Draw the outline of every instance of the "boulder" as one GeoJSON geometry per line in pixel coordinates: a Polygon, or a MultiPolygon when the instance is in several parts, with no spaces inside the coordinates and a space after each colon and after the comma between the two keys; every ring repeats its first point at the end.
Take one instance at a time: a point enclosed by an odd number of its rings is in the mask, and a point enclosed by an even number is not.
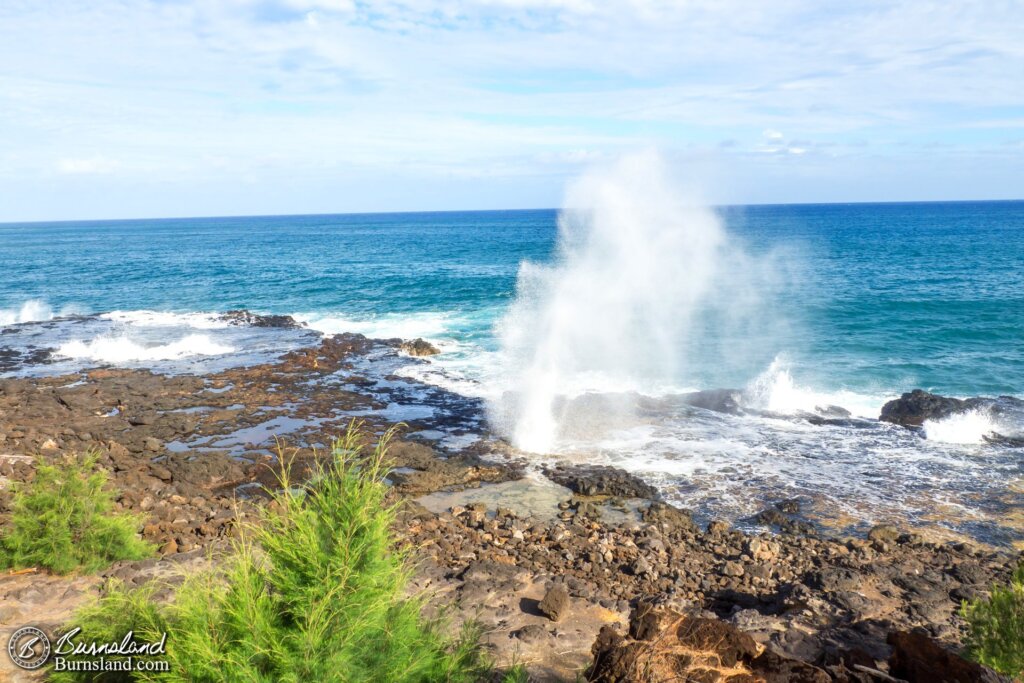
{"type": "Polygon", "coordinates": [[[410,341],[404,341],[399,345],[399,349],[411,356],[422,357],[437,355],[441,353],[440,350],[430,343],[421,338],[410,341]]]}
{"type": "Polygon", "coordinates": [[[936,395],[917,388],[910,392],[902,394],[900,398],[887,402],[882,409],[879,420],[909,427],[919,427],[927,420],[937,420],[984,405],[986,401],[977,398],[964,400],[936,395]]]}
{"type": "Polygon", "coordinates": [[[552,621],[559,621],[568,609],[569,605],[569,596],[565,588],[560,585],[556,585],[549,589],[542,600],[538,603],[538,610],[546,616],[552,621]]]}

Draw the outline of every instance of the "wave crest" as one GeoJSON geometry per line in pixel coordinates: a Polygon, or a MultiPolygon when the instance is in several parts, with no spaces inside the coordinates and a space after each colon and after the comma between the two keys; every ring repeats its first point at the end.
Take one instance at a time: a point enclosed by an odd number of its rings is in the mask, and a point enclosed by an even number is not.
{"type": "Polygon", "coordinates": [[[236,351],[233,347],[213,341],[207,334],[190,334],[178,340],[164,344],[141,344],[125,336],[102,336],[88,341],[74,340],[61,345],[54,354],[58,356],[76,359],[85,359],[110,364],[114,364],[149,361],[175,360],[195,356],[204,356],[228,354],[236,351]]]}

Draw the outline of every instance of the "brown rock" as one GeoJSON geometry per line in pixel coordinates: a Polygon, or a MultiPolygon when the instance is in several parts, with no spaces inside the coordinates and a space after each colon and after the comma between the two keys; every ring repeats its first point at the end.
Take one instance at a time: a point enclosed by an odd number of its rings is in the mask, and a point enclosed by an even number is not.
{"type": "Polygon", "coordinates": [[[556,585],[548,591],[538,605],[538,609],[552,621],[559,621],[567,610],[569,606],[569,596],[564,587],[560,585],[556,585]]]}
{"type": "Polygon", "coordinates": [[[1002,676],[984,666],[967,660],[943,648],[928,636],[920,632],[894,631],[889,634],[887,641],[894,648],[889,660],[890,674],[913,683],[1008,683],[1010,679],[1002,676]]]}
{"type": "Polygon", "coordinates": [[[770,650],[763,650],[751,636],[718,619],[686,616],[672,610],[641,606],[632,614],[630,627],[631,637],[623,638],[610,627],[603,627],[592,649],[594,660],[587,679],[596,683],[650,683],[665,681],[692,681],[734,683],[751,683],[758,680],[767,683],[830,683],[831,679],[825,671],[802,661],[786,657],[770,650]]]}
{"type": "Polygon", "coordinates": [[[436,355],[440,353],[439,349],[421,338],[414,339],[416,340],[402,342],[399,346],[400,350],[412,356],[422,357],[436,355]]]}

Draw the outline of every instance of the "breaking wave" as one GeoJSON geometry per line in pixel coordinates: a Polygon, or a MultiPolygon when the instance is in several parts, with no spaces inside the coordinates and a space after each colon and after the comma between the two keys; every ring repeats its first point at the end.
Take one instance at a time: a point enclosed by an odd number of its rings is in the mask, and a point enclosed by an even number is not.
{"type": "Polygon", "coordinates": [[[161,344],[146,344],[140,343],[126,336],[103,336],[87,341],[77,340],[64,343],[56,350],[55,355],[59,357],[89,360],[113,365],[146,361],[176,360],[196,356],[209,356],[233,353],[235,348],[212,340],[207,334],[190,334],[178,340],[161,344]]]}

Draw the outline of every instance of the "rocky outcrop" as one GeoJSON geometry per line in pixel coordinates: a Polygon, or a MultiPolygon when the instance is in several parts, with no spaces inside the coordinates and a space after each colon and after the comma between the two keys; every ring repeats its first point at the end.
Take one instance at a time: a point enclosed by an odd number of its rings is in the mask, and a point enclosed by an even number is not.
{"type": "Polygon", "coordinates": [[[288,315],[266,315],[254,313],[246,309],[238,309],[225,312],[220,318],[234,325],[244,325],[253,327],[295,329],[305,326],[288,315]]]}
{"type": "Polygon", "coordinates": [[[404,341],[399,345],[399,349],[411,356],[420,357],[425,357],[440,354],[440,350],[430,343],[421,338],[410,341],[404,341]]]}
{"type": "Polygon", "coordinates": [[[594,661],[586,680],[596,683],[650,683],[666,681],[699,681],[707,683],[752,683],[759,680],[768,683],[804,682],[809,683],[829,683],[833,680],[824,670],[807,663],[784,656],[758,645],[751,636],[718,619],[687,615],[641,603],[631,614],[628,636],[621,635],[610,625],[602,629],[593,647],[594,661]]]}
{"type": "Polygon", "coordinates": [[[936,395],[917,388],[912,391],[902,394],[900,398],[887,402],[882,408],[879,420],[909,427],[919,427],[927,420],[937,420],[984,405],[984,399],[970,399],[964,400],[936,395]]]}
{"type": "Polygon", "coordinates": [[[614,496],[626,498],[656,499],[659,495],[656,489],[631,473],[615,467],[598,465],[578,465],[560,464],[543,470],[547,478],[581,496],[614,496]]]}

